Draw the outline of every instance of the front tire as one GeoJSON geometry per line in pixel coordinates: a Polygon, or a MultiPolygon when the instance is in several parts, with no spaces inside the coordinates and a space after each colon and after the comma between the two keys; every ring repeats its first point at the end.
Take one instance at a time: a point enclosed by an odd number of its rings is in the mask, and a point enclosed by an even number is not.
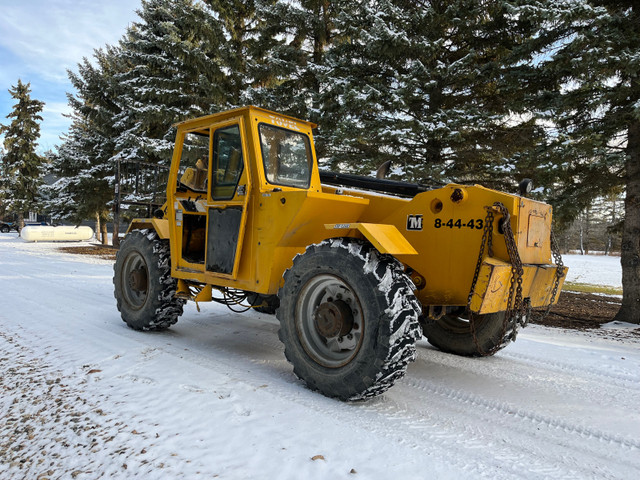
{"type": "Polygon", "coordinates": [[[9,226],[5,225],[4,224],[1,228],[0,226],[0,232],[5,233],[9,233],[10,229],[9,226]]]}
{"type": "Polygon", "coordinates": [[[414,286],[400,263],[391,256],[379,254],[370,244],[349,238],[327,240],[307,248],[305,253],[296,257],[291,268],[284,273],[284,286],[279,290],[280,307],[276,313],[280,323],[279,337],[285,346],[285,356],[294,368],[294,373],[312,389],[342,400],[361,400],[383,393],[405,374],[408,363],[415,359],[415,343],[420,336],[419,315],[422,308],[413,293],[414,286]]]}
{"type": "Polygon", "coordinates": [[[114,269],[114,293],[121,316],[128,326],[136,330],[155,331],[164,330],[176,323],[178,318],[183,312],[184,300],[175,297],[177,282],[171,275],[169,243],[159,239],[156,232],[151,230],[134,230],[125,237],[117,254],[114,269]]]}

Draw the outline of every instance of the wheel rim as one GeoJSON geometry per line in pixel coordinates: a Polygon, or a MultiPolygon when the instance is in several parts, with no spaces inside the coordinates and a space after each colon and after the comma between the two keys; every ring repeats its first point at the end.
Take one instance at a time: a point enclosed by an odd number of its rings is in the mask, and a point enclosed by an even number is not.
{"type": "Polygon", "coordinates": [[[315,277],[308,281],[302,289],[298,298],[295,315],[296,329],[302,346],[308,355],[318,364],[330,368],[339,368],[349,363],[356,355],[361,347],[364,331],[364,324],[361,304],[355,292],[339,277],[327,274],[323,274],[315,277]]]}
{"type": "Polygon", "coordinates": [[[147,300],[148,292],[148,268],[144,257],[138,252],[131,252],[125,259],[123,263],[121,283],[123,287],[122,289],[124,298],[131,308],[138,310],[142,308],[147,300]]]}

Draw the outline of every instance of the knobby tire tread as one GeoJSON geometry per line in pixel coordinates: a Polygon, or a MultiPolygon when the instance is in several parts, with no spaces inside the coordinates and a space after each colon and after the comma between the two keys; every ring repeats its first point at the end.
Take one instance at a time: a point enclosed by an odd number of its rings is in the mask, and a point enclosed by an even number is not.
{"type": "MultiPolygon", "coordinates": [[[[415,342],[422,336],[422,330],[417,320],[422,310],[420,304],[413,293],[415,287],[400,262],[391,256],[381,254],[368,243],[349,238],[330,239],[308,247],[305,253],[296,257],[291,268],[284,273],[284,284],[279,293],[281,305],[276,314],[281,324],[278,336],[285,346],[285,356],[294,367],[294,373],[313,390],[319,390],[325,395],[351,401],[368,399],[383,393],[405,374],[408,364],[416,359],[415,342]],[[292,284],[301,281],[303,273],[297,270],[303,269],[306,258],[320,252],[331,252],[335,253],[339,251],[341,255],[348,255],[359,267],[370,283],[378,286],[375,296],[385,307],[380,313],[378,325],[366,325],[376,319],[365,319],[365,328],[378,328],[374,351],[364,352],[365,356],[374,355],[364,361],[362,357],[352,360],[368,364],[364,369],[345,375],[337,384],[325,385],[321,378],[315,378],[300,358],[299,348],[295,348],[290,344],[293,319],[288,318],[288,310],[297,299],[288,298],[292,284]]],[[[298,284],[293,290],[298,289],[298,284]]]]}
{"type": "Polygon", "coordinates": [[[132,231],[123,240],[118,253],[122,252],[132,245],[142,253],[146,254],[155,266],[157,275],[153,276],[149,273],[150,297],[144,307],[146,317],[141,321],[128,316],[127,309],[122,305],[123,301],[118,294],[117,276],[119,275],[117,257],[114,266],[114,295],[117,301],[117,308],[121,312],[123,321],[133,329],[147,331],[162,331],[175,324],[182,313],[185,300],[175,297],[177,286],[177,280],[171,276],[171,258],[169,242],[160,239],[155,231],[146,229],[132,231]]]}

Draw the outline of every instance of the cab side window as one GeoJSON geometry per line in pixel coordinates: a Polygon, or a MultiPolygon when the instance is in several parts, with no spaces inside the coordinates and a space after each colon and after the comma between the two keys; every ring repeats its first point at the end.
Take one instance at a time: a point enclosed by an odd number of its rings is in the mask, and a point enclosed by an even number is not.
{"type": "Polygon", "coordinates": [[[262,156],[267,181],[272,184],[304,188],[308,188],[310,183],[312,159],[310,144],[308,136],[302,133],[262,123],[259,128],[262,156]]]}
{"type": "Polygon", "coordinates": [[[211,196],[213,200],[228,200],[234,197],[238,183],[242,174],[244,166],[241,141],[240,130],[238,125],[232,125],[215,131],[213,139],[212,181],[211,196]]]}
{"type": "Polygon", "coordinates": [[[187,133],[184,140],[179,170],[179,188],[187,188],[195,192],[207,192],[207,181],[209,157],[209,134],[208,130],[202,130],[200,131],[187,133]]]}

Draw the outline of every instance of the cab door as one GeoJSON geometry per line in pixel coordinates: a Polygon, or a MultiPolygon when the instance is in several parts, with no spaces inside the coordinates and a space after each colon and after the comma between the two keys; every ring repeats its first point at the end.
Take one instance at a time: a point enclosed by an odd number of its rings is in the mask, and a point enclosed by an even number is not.
{"type": "Polygon", "coordinates": [[[211,166],[209,174],[209,187],[207,209],[207,231],[205,265],[206,272],[217,274],[236,279],[245,229],[250,188],[250,180],[249,169],[246,163],[247,153],[247,143],[244,137],[244,125],[241,117],[215,127],[211,134],[211,166]]]}

